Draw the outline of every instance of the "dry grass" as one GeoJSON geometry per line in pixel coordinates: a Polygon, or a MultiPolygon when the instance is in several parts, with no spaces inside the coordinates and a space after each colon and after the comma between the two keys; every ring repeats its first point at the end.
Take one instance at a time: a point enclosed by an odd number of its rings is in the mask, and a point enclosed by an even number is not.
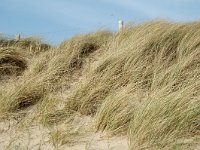
{"type": "Polygon", "coordinates": [[[26,108],[35,104],[39,101],[48,93],[59,90],[60,88],[64,88],[69,89],[70,83],[74,81],[81,72],[83,67],[85,58],[89,57],[89,54],[95,51],[100,50],[100,46],[106,43],[106,39],[109,38],[110,33],[106,32],[101,32],[93,35],[80,36],[71,40],[66,42],[67,44],[62,43],[63,48],[52,49],[48,51],[41,53],[41,55],[30,60],[30,64],[28,68],[20,78],[14,82],[10,83],[7,90],[2,97],[0,102],[0,106],[4,106],[0,111],[3,116],[5,112],[6,113],[13,112],[26,109],[26,108]]]}
{"type": "Polygon", "coordinates": [[[10,48],[1,48],[0,51],[0,80],[2,80],[6,78],[7,77],[14,76],[18,76],[22,74],[25,69],[27,69],[27,64],[26,55],[22,53],[17,49],[16,48],[12,48],[8,47],[10,48]]]}
{"type": "Polygon", "coordinates": [[[32,55],[38,54],[45,51],[49,50],[52,47],[49,44],[43,43],[41,39],[40,38],[32,37],[24,38],[18,41],[13,39],[8,39],[5,37],[0,37],[0,47],[12,47],[21,49],[23,51],[28,52],[32,55]]]}
{"type": "MultiPolygon", "coordinates": [[[[200,74],[200,41],[199,37],[200,31],[200,22],[188,23],[171,23],[164,21],[155,21],[146,23],[132,27],[126,27],[121,33],[98,32],[92,34],[77,36],[60,44],[57,48],[53,48],[47,51],[42,52],[35,57],[28,59],[27,66],[19,78],[11,80],[9,83],[4,83],[4,89],[0,89],[0,115],[5,117],[9,114],[18,113],[23,110],[28,113],[31,109],[37,108],[35,113],[41,123],[50,125],[59,124],[66,120],[73,120],[74,114],[78,113],[94,117],[95,123],[95,127],[97,131],[108,131],[114,134],[127,134],[130,141],[130,149],[186,149],[191,148],[197,144],[195,138],[199,137],[200,125],[200,84],[199,80],[200,74]],[[184,142],[185,139],[190,139],[190,142],[184,142]],[[61,109],[58,105],[62,105],[61,109]]],[[[52,132],[52,140],[55,146],[57,141],[65,135],[65,139],[69,134],[60,134],[60,130],[52,132]]],[[[20,67],[17,62],[22,59],[13,60],[11,64],[20,67]]]]}

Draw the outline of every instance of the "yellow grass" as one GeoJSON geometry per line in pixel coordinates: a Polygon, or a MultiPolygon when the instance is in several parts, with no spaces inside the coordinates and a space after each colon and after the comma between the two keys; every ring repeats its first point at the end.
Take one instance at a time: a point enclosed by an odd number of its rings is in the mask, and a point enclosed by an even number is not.
{"type": "MultiPolygon", "coordinates": [[[[122,134],[128,136],[130,142],[129,149],[184,149],[193,148],[197,144],[195,139],[199,137],[200,125],[200,35],[200,22],[186,23],[172,23],[165,21],[154,21],[135,26],[129,26],[119,33],[111,33],[106,31],[102,31],[85,35],[76,36],[69,40],[62,43],[57,47],[42,51],[38,54],[31,57],[29,55],[25,59],[17,50],[21,47],[17,46],[15,53],[9,53],[9,58],[13,58],[11,65],[21,67],[15,63],[21,61],[25,62],[26,67],[20,70],[20,73],[17,78],[10,77],[9,79],[5,79],[0,87],[0,116],[6,118],[22,111],[27,115],[34,109],[36,117],[43,125],[50,125],[59,124],[64,121],[69,120],[73,120],[74,114],[79,113],[83,115],[93,116],[96,131],[108,131],[113,134],[122,134]],[[14,61],[16,56],[18,56],[18,61],[14,61]],[[189,138],[189,142],[183,142],[189,138]]],[[[59,135],[55,132],[52,137],[54,145],[59,135]]],[[[0,56],[0,62],[5,57],[3,52],[0,56]]]]}

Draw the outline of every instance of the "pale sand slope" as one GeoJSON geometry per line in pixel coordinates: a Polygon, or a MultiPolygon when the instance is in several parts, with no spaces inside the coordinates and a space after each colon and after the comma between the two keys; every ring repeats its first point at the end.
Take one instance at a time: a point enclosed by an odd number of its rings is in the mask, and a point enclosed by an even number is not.
{"type": "MultiPolygon", "coordinates": [[[[128,150],[128,140],[126,136],[108,136],[108,134],[102,133],[98,133],[94,132],[92,125],[92,118],[83,116],[76,116],[72,124],[64,123],[50,128],[46,128],[40,125],[22,126],[17,124],[17,121],[8,121],[0,122],[0,150],[58,150],[128,150]]],[[[188,150],[200,150],[199,139],[189,139],[179,142],[182,143],[194,143],[195,140],[197,143],[190,148],[188,150]]],[[[184,147],[183,149],[186,150],[188,149],[184,147]]]]}
{"type": "Polygon", "coordinates": [[[102,133],[95,133],[91,126],[91,118],[89,117],[77,116],[73,122],[73,128],[67,129],[70,126],[65,123],[61,125],[49,128],[45,128],[41,126],[37,125],[33,125],[28,127],[23,126],[16,128],[18,122],[12,121],[5,121],[0,123],[0,149],[2,150],[6,149],[11,150],[40,150],[52,150],[56,149],[61,150],[128,150],[128,139],[124,136],[120,136],[110,137],[102,133]],[[56,132],[60,130],[62,132],[56,132]]]}

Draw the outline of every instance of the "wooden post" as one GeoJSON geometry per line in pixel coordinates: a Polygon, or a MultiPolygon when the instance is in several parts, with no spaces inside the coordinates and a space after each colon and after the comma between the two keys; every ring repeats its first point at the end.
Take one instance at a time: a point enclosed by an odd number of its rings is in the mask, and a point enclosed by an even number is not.
{"type": "Polygon", "coordinates": [[[20,33],[19,35],[18,33],[15,38],[16,41],[20,41],[21,37],[20,33]]]}
{"type": "Polygon", "coordinates": [[[124,22],[121,20],[119,20],[118,25],[118,30],[121,31],[123,30],[124,26],[124,22]]]}
{"type": "Polygon", "coordinates": [[[30,52],[34,51],[33,50],[33,47],[31,43],[30,48],[30,52]]]}

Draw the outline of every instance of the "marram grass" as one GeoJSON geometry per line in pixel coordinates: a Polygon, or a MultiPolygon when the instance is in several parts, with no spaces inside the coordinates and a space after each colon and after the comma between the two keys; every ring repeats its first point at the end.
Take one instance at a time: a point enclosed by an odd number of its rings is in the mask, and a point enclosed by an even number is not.
{"type": "MultiPolygon", "coordinates": [[[[195,147],[196,142],[192,141],[186,144],[183,140],[198,138],[200,131],[200,33],[200,22],[186,23],[172,23],[165,21],[154,21],[135,26],[126,27],[123,31],[115,33],[103,31],[90,34],[77,36],[69,40],[62,43],[57,47],[42,51],[37,56],[25,58],[21,53],[9,53],[9,57],[13,58],[13,62],[9,64],[20,68],[19,61],[24,63],[25,67],[21,68],[17,78],[10,77],[5,79],[0,87],[0,116],[5,117],[19,112],[23,110],[28,112],[36,107],[42,123],[52,125],[74,117],[72,116],[78,112],[83,115],[91,115],[94,119],[95,127],[97,131],[106,131],[115,134],[124,134],[128,136],[130,149],[186,149],[195,147]],[[63,106],[59,109],[58,104],[63,106]],[[15,59],[17,54],[19,59],[15,59]],[[54,93],[54,96],[48,96],[54,93]]],[[[3,52],[0,56],[0,63],[4,56],[3,52]]],[[[4,41],[2,48],[5,47],[4,41]]],[[[21,48],[18,46],[16,50],[21,48]]]]}

